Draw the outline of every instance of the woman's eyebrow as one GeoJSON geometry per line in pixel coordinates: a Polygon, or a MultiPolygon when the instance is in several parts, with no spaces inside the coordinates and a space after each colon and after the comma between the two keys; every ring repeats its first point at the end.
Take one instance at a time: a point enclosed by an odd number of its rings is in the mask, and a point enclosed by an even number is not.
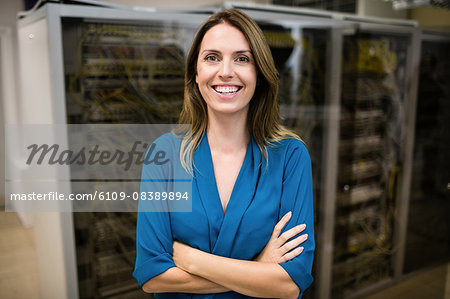
{"type": "Polygon", "coordinates": [[[239,50],[241,51],[236,51],[233,53],[240,54],[247,53],[252,54],[251,50],[239,50]]]}
{"type": "MultiPolygon", "coordinates": [[[[206,52],[215,53],[221,53],[221,51],[213,49],[207,49],[203,50],[200,54],[202,54],[206,52]]],[[[239,51],[235,51],[232,53],[237,54],[248,53],[252,54],[251,50],[237,50],[239,51]]]]}
{"type": "Polygon", "coordinates": [[[212,49],[207,49],[203,50],[200,54],[202,54],[206,52],[216,53],[220,53],[220,51],[212,49]]]}

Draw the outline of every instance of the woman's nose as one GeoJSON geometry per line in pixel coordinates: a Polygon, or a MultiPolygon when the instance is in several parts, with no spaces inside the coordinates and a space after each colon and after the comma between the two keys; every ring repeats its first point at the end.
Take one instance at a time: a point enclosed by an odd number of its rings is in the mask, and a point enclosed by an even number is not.
{"type": "Polygon", "coordinates": [[[220,67],[219,72],[219,76],[225,78],[229,78],[233,77],[234,73],[234,69],[233,66],[232,61],[228,60],[229,59],[224,59],[221,64],[220,67]]]}

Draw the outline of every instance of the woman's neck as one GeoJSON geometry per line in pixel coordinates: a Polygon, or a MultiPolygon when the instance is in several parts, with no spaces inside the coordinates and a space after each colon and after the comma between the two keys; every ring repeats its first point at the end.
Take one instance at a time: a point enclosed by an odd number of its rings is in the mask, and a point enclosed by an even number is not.
{"type": "Polygon", "coordinates": [[[248,130],[246,117],[237,117],[232,115],[220,117],[216,117],[215,115],[209,115],[207,132],[208,140],[211,151],[219,151],[225,153],[231,153],[237,151],[246,150],[250,139],[250,134],[248,130]]]}

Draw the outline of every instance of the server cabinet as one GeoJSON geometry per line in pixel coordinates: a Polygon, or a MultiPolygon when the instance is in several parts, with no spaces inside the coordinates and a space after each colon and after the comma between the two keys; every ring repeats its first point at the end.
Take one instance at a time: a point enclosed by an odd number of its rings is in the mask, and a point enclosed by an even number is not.
{"type": "Polygon", "coordinates": [[[341,93],[341,108],[337,184],[336,215],[334,230],[333,278],[331,292],[334,298],[355,296],[366,287],[390,280],[394,275],[396,242],[395,233],[398,223],[396,216],[399,212],[396,208],[401,201],[398,182],[401,176],[405,146],[403,138],[406,132],[406,108],[409,99],[407,89],[408,75],[411,71],[407,65],[413,54],[411,45],[412,31],[395,28],[388,30],[374,26],[360,26],[355,33],[344,37],[342,62],[341,93]]]}
{"type": "Polygon", "coordinates": [[[408,221],[403,269],[404,273],[411,273],[444,262],[448,262],[450,258],[450,220],[448,216],[450,209],[450,175],[449,168],[450,139],[448,134],[450,127],[450,60],[448,54],[450,50],[450,35],[436,32],[422,31],[421,36],[418,94],[415,115],[414,138],[414,146],[408,215],[408,221]]]}
{"type": "MultiPolygon", "coordinates": [[[[19,34],[21,54],[21,87],[24,92],[22,99],[22,119],[24,123],[78,124],[95,123],[159,124],[176,122],[183,101],[184,69],[185,57],[196,31],[207,15],[203,14],[182,14],[174,12],[163,12],[150,9],[140,10],[125,7],[117,8],[52,4],[48,3],[19,20],[19,34]]],[[[132,278],[135,256],[135,231],[136,213],[55,213],[37,215],[35,225],[40,271],[41,298],[147,298],[152,296],[142,292],[132,278]]],[[[70,172],[64,179],[70,180],[70,172]]]]}
{"type": "MultiPolygon", "coordinates": [[[[63,18],[62,24],[66,86],[66,107],[67,123],[100,123],[167,124],[176,123],[183,103],[184,81],[184,64],[191,42],[203,16],[184,16],[180,18],[170,14],[165,18],[156,19],[150,13],[146,21],[130,20],[120,22],[111,19],[63,18]],[[196,20],[192,23],[187,22],[187,18],[196,20]]],[[[75,237],[76,241],[79,291],[80,298],[100,298],[120,296],[138,298],[147,296],[138,287],[131,275],[134,267],[135,257],[136,213],[75,213],[74,217],[75,237]]]]}

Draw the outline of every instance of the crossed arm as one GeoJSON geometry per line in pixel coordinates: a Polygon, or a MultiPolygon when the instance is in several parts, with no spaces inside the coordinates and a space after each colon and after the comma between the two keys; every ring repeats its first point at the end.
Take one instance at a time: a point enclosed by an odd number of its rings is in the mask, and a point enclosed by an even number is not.
{"type": "Polygon", "coordinates": [[[278,264],[288,261],[302,253],[303,247],[297,247],[307,239],[306,233],[291,240],[305,229],[304,224],[294,227],[280,235],[283,228],[292,216],[289,211],[274,228],[272,235],[262,252],[252,261],[233,259],[210,254],[175,241],[173,245],[173,259],[177,267],[173,267],[143,284],[143,290],[147,292],[175,292],[198,293],[215,293],[226,292],[231,290],[243,294],[254,297],[291,298],[297,298],[300,291],[298,287],[285,270],[278,264]]]}

